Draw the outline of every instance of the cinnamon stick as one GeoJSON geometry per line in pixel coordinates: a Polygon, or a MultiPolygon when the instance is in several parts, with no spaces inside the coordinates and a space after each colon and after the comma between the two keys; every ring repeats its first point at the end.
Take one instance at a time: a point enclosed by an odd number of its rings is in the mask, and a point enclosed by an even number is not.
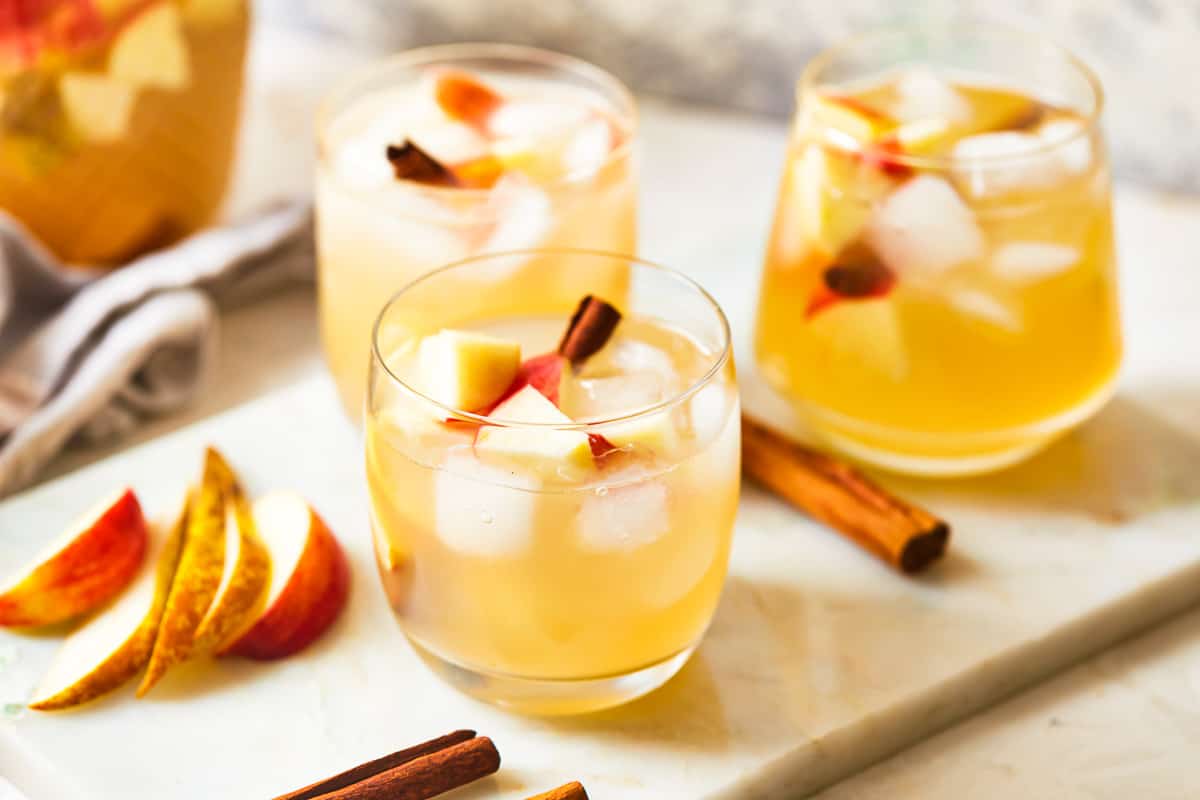
{"type": "Polygon", "coordinates": [[[527,800],[588,800],[588,794],[580,782],[572,782],[546,792],[527,798],[527,800]]]}
{"type": "Polygon", "coordinates": [[[407,139],[400,145],[387,145],[386,156],[392,166],[396,179],[412,181],[433,186],[456,188],[462,184],[455,173],[413,142],[407,139]]]}
{"type": "Polygon", "coordinates": [[[918,573],[943,556],[949,540],[950,527],[929,512],[891,494],[853,467],[830,456],[786,439],[744,415],[742,419],[743,469],[745,473],[795,506],[837,530],[902,572],[918,573]]]}
{"type": "Polygon", "coordinates": [[[602,348],[608,341],[621,319],[621,313],[609,303],[592,295],[587,295],[582,300],[570,319],[567,329],[559,344],[558,352],[577,368],[588,358],[602,348]]]}
{"type": "Polygon", "coordinates": [[[427,800],[491,774],[499,769],[500,757],[492,741],[486,737],[476,737],[472,731],[457,731],[439,738],[367,763],[328,779],[280,797],[274,800],[427,800]]]}

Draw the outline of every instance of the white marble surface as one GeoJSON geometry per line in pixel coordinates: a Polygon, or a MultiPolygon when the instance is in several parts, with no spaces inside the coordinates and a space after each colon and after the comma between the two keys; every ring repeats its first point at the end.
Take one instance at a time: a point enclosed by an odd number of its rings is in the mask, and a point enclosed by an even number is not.
{"type": "MultiPolygon", "coordinates": [[[[146,438],[299,377],[303,387],[274,400],[286,413],[249,409],[150,444],[0,506],[0,532],[18,531],[18,547],[0,549],[0,573],[32,547],[46,524],[69,517],[101,483],[183,480],[208,437],[227,448],[255,487],[293,484],[306,490],[353,547],[358,581],[350,616],[309,659],[267,667],[231,663],[179,682],[158,700],[137,705],[123,697],[69,717],[0,721],[0,772],[39,800],[66,797],[257,797],[447,728],[469,723],[496,737],[506,758],[505,778],[490,783],[497,797],[519,797],[569,777],[583,778],[596,798],[787,797],[859,768],[894,748],[1200,594],[1200,464],[1199,279],[1195,267],[1197,206],[1128,190],[1118,200],[1130,362],[1121,394],[1097,421],[1028,467],[999,479],[951,484],[903,484],[957,523],[954,554],[930,579],[916,584],[894,576],[846,544],[754,491],[748,492],[728,590],[712,634],[693,663],[667,689],[627,709],[569,723],[519,721],[450,694],[419,668],[391,627],[368,564],[354,439],[337,416],[317,367],[310,298],[300,290],[227,316],[223,360],[212,392],[187,415],[148,427],[146,438]],[[215,771],[196,755],[218,747],[226,754],[215,771]],[[141,778],[143,790],[128,792],[129,778],[141,778]],[[313,433],[296,438],[311,415],[313,433]]],[[[831,797],[1125,796],[1119,787],[1161,787],[1156,797],[1188,796],[1197,704],[1194,677],[1200,627],[1195,614],[831,789],[831,797]],[[1133,732],[1124,714],[1155,723],[1133,732]]],[[[650,104],[643,125],[645,254],[684,268],[714,287],[743,331],[748,319],[782,143],[779,128],[749,119],[650,104]]],[[[2,693],[30,680],[53,643],[6,638],[0,646],[2,693]]],[[[302,99],[279,92],[273,125],[305,114],[302,99]]],[[[59,464],[62,471],[100,454],[76,452],[59,464]]]]}

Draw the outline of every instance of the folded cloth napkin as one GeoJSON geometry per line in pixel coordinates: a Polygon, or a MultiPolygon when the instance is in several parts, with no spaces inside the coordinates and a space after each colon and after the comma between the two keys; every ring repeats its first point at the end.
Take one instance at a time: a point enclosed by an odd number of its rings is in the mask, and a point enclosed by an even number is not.
{"type": "Polygon", "coordinates": [[[197,392],[215,348],[216,303],[240,302],[291,280],[311,275],[312,255],[310,212],[307,203],[294,203],[271,209],[251,219],[199,233],[171,247],[143,256],[118,269],[104,272],[63,266],[13,219],[0,212],[0,497],[24,486],[73,437],[95,440],[125,433],[143,417],[176,409],[197,392]]]}

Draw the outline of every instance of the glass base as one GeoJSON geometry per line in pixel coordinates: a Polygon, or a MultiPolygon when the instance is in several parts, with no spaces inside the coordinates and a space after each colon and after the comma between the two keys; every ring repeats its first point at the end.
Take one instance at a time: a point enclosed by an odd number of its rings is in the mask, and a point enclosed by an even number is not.
{"type": "Polygon", "coordinates": [[[630,673],[587,679],[532,679],[497,673],[490,673],[458,665],[433,652],[410,636],[409,640],[417,653],[435,674],[458,690],[477,699],[523,714],[543,716],[558,716],[588,713],[627,703],[662,686],[680,670],[695,650],[694,645],[664,660],[630,673]]]}
{"type": "Polygon", "coordinates": [[[832,447],[854,460],[890,471],[918,476],[937,477],[969,476],[999,470],[1028,459],[1099,411],[1114,393],[1116,382],[1114,378],[1073,409],[1046,420],[1019,428],[971,434],[941,434],[915,433],[888,429],[850,419],[824,409],[801,406],[815,432],[832,447]]]}

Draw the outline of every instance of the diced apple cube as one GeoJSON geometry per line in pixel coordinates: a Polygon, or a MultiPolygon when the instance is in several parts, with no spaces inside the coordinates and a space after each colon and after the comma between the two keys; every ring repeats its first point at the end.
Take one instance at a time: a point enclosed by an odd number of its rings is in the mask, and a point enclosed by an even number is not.
{"type": "Polygon", "coordinates": [[[434,512],[437,537],[448,547],[463,554],[490,557],[514,556],[525,550],[531,544],[538,498],[536,481],[514,474],[508,470],[485,464],[468,452],[453,453],[443,467],[434,473],[434,512]]]}
{"type": "Polygon", "coordinates": [[[1032,283],[1059,274],[1073,266],[1080,260],[1081,254],[1076,248],[1060,244],[1037,242],[1011,242],[996,249],[991,258],[992,270],[998,277],[1016,284],[1032,283]]]}
{"type": "Polygon", "coordinates": [[[422,387],[428,395],[440,403],[455,409],[471,411],[486,407],[498,399],[515,377],[521,361],[519,343],[477,333],[453,330],[443,330],[438,333],[424,338],[419,347],[419,360],[422,387]]]}
{"type": "Polygon", "coordinates": [[[190,65],[187,47],[182,31],[182,21],[178,7],[172,2],[162,2],[148,8],[132,21],[118,35],[109,54],[108,70],[111,77],[124,81],[135,87],[150,87],[175,90],[185,88],[190,82],[190,65]]]}
{"type": "Polygon", "coordinates": [[[836,254],[862,231],[869,219],[870,207],[866,200],[860,200],[854,177],[854,166],[848,155],[836,152],[818,144],[809,144],[803,151],[793,168],[791,189],[799,220],[807,238],[828,255],[836,254]]]}
{"type": "Polygon", "coordinates": [[[812,101],[812,109],[816,120],[844,136],[836,137],[840,144],[853,146],[871,142],[881,137],[894,127],[896,121],[882,112],[852,98],[839,95],[817,94],[812,101]]]}
{"type": "Polygon", "coordinates": [[[883,200],[876,209],[869,224],[868,238],[876,252],[901,278],[934,279],[956,266],[977,260],[983,255],[985,244],[984,237],[971,210],[946,180],[930,175],[917,175],[883,200]]]}
{"type": "Polygon", "coordinates": [[[578,534],[583,545],[590,550],[604,552],[629,552],[653,543],[670,532],[669,494],[666,485],[660,481],[649,480],[624,486],[614,487],[592,493],[584,498],[576,520],[578,534]]]}
{"type": "Polygon", "coordinates": [[[942,119],[924,119],[900,124],[892,134],[903,152],[915,155],[928,155],[949,144],[954,129],[952,124],[942,119]]]}
{"type": "Polygon", "coordinates": [[[832,364],[830,368],[860,370],[879,375],[895,382],[903,381],[909,370],[909,361],[895,304],[891,298],[875,299],[837,304],[812,317],[808,322],[812,335],[822,340],[832,364]]]}
{"type": "Polygon", "coordinates": [[[138,90],[126,83],[96,73],[67,72],[62,75],[59,82],[60,98],[65,112],[74,130],[90,141],[107,142],[118,140],[127,132],[132,115],[138,90]]]}
{"type": "MultiPolygon", "coordinates": [[[[475,451],[483,460],[506,464],[546,477],[567,477],[591,468],[594,463],[588,435],[583,431],[548,428],[510,427],[497,425],[481,427],[476,437],[475,451]]],[[[573,421],[534,387],[526,386],[499,405],[490,416],[499,421],[519,423],[535,423],[548,425],[569,424],[573,421]]]]}

